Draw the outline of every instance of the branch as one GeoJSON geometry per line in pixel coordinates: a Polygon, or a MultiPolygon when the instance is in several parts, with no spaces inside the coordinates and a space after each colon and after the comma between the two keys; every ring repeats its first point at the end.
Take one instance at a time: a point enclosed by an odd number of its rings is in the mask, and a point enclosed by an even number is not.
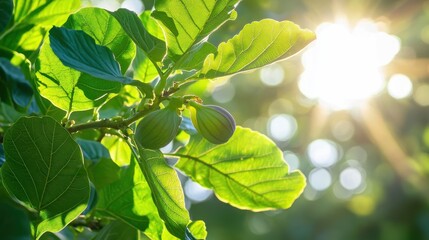
{"type": "Polygon", "coordinates": [[[113,119],[106,119],[80,124],[75,125],[68,127],[68,131],[71,133],[87,129],[108,128],[120,130],[128,126],[139,119],[143,117],[150,112],[158,108],[159,103],[166,99],[180,88],[176,86],[163,92],[160,97],[156,99],[152,105],[148,106],[142,110],[138,111],[137,113],[130,117],[126,119],[121,120],[113,119]]]}
{"type": "Polygon", "coordinates": [[[122,120],[117,120],[105,119],[87,123],[79,124],[69,127],[68,130],[71,133],[87,129],[105,128],[109,128],[116,129],[118,130],[128,126],[134,122],[141,118],[151,111],[153,110],[153,108],[149,108],[138,112],[134,115],[129,118],[122,120]]]}

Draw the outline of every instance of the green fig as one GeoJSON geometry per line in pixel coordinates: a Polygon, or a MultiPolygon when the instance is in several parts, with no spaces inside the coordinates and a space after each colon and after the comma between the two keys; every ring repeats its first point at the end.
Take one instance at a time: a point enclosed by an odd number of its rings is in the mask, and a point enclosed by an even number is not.
{"type": "Polygon", "coordinates": [[[212,143],[217,144],[221,144],[227,142],[233,134],[235,130],[235,123],[234,119],[230,113],[226,110],[218,106],[212,105],[201,105],[195,102],[191,101],[190,104],[191,119],[194,126],[201,135],[206,139],[212,143]]]}
{"type": "Polygon", "coordinates": [[[179,127],[182,119],[178,112],[176,108],[167,107],[150,113],[141,120],[138,125],[136,129],[135,136],[136,141],[141,147],[151,149],[158,149],[165,146],[174,139],[177,134],[179,127]]]}

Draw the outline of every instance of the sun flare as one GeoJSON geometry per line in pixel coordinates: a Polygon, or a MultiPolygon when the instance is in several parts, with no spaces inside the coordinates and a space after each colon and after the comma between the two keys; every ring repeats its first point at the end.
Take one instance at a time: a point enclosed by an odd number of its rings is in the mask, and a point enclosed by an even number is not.
{"type": "Polygon", "coordinates": [[[334,110],[348,109],[360,104],[381,91],[385,85],[385,78],[382,67],[389,63],[400,50],[400,41],[396,36],[388,34],[380,30],[380,24],[374,22],[369,20],[360,20],[353,29],[347,24],[343,22],[333,23],[326,22],[319,25],[316,30],[317,40],[303,53],[302,62],[304,67],[304,71],[300,77],[299,84],[300,91],[308,98],[313,99],[317,99],[321,104],[325,105],[334,110]]]}

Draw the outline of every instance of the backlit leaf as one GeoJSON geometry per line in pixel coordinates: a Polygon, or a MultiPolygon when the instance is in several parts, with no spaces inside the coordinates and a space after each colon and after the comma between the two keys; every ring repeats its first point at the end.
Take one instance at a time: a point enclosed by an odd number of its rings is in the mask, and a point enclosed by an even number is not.
{"type": "MultiPolygon", "coordinates": [[[[35,51],[39,46],[47,29],[54,25],[60,25],[64,23],[69,15],[78,9],[81,5],[80,0],[70,0],[66,1],[62,0],[33,0],[29,1],[25,0],[15,0],[14,9],[13,22],[6,31],[0,34],[0,45],[8,48],[12,50],[23,51],[35,51]]],[[[0,14],[3,18],[3,14],[0,14]]]]}
{"type": "Polygon", "coordinates": [[[159,215],[164,221],[167,228],[171,234],[181,239],[185,238],[186,227],[190,221],[189,214],[185,207],[184,196],[180,181],[175,170],[166,163],[162,153],[157,150],[139,149],[141,159],[139,160],[139,164],[152,192],[153,200],[158,210],[159,215]]]}
{"type": "Polygon", "coordinates": [[[241,209],[247,209],[255,211],[260,211],[274,209],[285,209],[290,207],[295,200],[302,192],[305,186],[305,177],[300,171],[289,172],[288,166],[283,159],[282,153],[273,142],[263,135],[245,128],[238,127],[232,137],[227,143],[219,145],[212,144],[198,135],[193,135],[188,145],[175,154],[181,158],[176,165],[179,169],[183,171],[195,181],[205,187],[213,189],[217,197],[221,200],[241,209]]]}
{"type": "Polygon", "coordinates": [[[109,150],[110,155],[112,159],[116,164],[120,166],[124,166],[130,164],[131,155],[131,151],[127,143],[121,138],[117,136],[105,136],[102,141],[101,143],[109,150]]]}
{"type": "Polygon", "coordinates": [[[185,240],[202,240],[206,239],[207,235],[206,227],[204,222],[199,220],[200,221],[195,221],[190,223],[187,228],[185,240]]]}
{"type": "Polygon", "coordinates": [[[134,79],[142,81],[147,83],[152,81],[158,76],[158,72],[155,66],[139,47],[136,52],[136,56],[133,62],[134,75],[134,79]]]}
{"type": "Polygon", "coordinates": [[[6,163],[1,167],[3,183],[9,194],[20,201],[27,208],[34,212],[39,218],[33,221],[35,228],[33,234],[37,239],[45,232],[50,231],[55,232],[61,230],[81,213],[86,208],[89,197],[89,184],[87,174],[83,165],[82,154],[78,145],[72,138],[68,131],[50,117],[28,117],[20,119],[9,129],[4,138],[4,147],[6,163]]]}
{"type": "Polygon", "coordinates": [[[308,30],[302,29],[297,25],[288,21],[278,22],[271,19],[264,19],[264,20],[246,25],[239,34],[226,42],[221,43],[218,47],[217,53],[208,55],[204,62],[200,77],[205,78],[214,78],[233,74],[244,71],[262,67],[266,65],[286,58],[298,52],[316,38],[315,34],[308,30]]]}
{"type": "Polygon", "coordinates": [[[138,165],[134,159],[131,163],[120,179],[102,188],[98,192],[99,194],[99,198],[97,206],[97,210],[116,218],[144,232],[149,226],[150,222],[150,218],[157,218],[156,208],[152,205],[146,203],[151,200],[151,195],[149,187],[138,165]]]}
{"type": "Polygon", "coordinates": [[[164,31],[168,47],[169,55],[172,59],[176,60],[195,44],[200,42],[210,35],[215,30],[225,22],[236,17],[235,6],[239,0],[183,0],[181,1],[155,1],[155,11],[152,15],[159,20],[164,31]]]}

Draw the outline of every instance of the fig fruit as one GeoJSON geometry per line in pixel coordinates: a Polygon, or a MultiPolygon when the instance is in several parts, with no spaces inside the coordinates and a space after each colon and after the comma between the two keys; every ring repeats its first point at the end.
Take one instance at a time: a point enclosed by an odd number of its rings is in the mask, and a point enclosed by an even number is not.
{"type": "Polygon", "coordinates": [[[227,142],[233,134],[235,130],[235,123],[234,119],[230,113],[226,110],[218,106],[212,105],[201,105],[191,100],[190,105],[191,119],[194,126],[201,135],[206,139],[212,143],[217,144],[221,144],[227,142]]]}
{"type": "Polygon", "coordinates": [[[165,146],[174,139],[177,134],[182,119],[178,112],[177,108],[167,107],[156,111],[150,113],[141,120],[138,125],[136,129],[135,136],[135,140],[141,147],[151,149],[158,149],[165,146]]]}

